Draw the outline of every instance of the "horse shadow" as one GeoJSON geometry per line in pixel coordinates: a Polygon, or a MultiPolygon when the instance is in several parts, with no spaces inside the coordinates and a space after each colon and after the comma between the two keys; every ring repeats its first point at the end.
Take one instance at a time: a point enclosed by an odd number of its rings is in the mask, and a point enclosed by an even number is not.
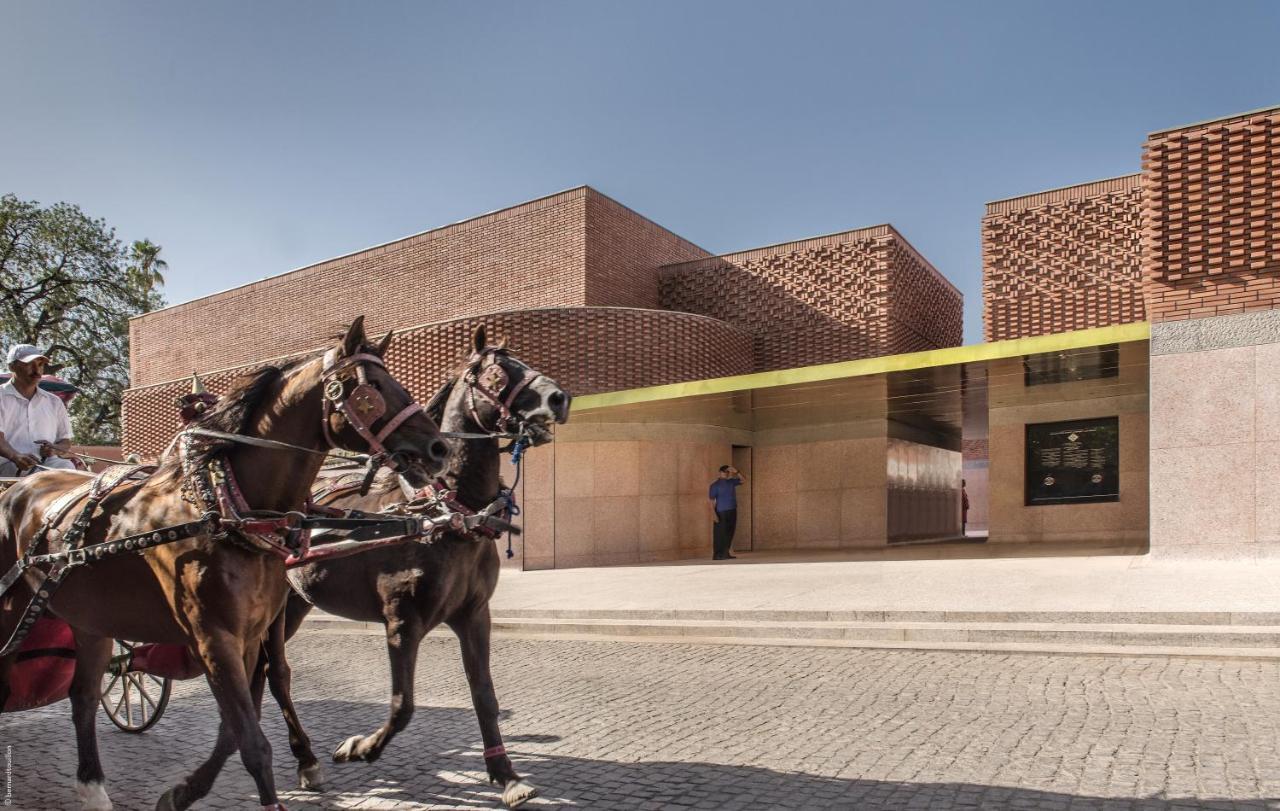
{"type": "MultiPolygon", "coordinates": [[[[611,729],[603,707],[594,737],[606,743],[596,758],[567,753],[582,746],[552,732],[522,732],[512,712],[503,710],[504,721],[513,731],[504,737],[516,769],[542,791],[526,808],[623,809],[853,809],[871,811],[897,809],[1020,809],[1086,811],[1228,811],[1280,809],[1278,799],[1138,797],[1117,798],[961,782],[924,782],[844,778],[751,765],[738,765],[697,760],[649,760],[642,746],[628,742],[625,729],[611,729]]],[[[376,797],[370,808],[416,807],[500,808],[498,787],[486,785],[474,715],[470,708],[419,706],[412,723],[374,764],[323,764],[328,778],[324,795],[295,791],[286,793],[290,809],[354,808],[361,797],[376,797]]],[[[347,719],[369,715],[370,705],[324,699],[299,703],[299,710],[320,750],[354,732],[347,719]]],[[[271,740],[283,742],[284,726],[263,718],[271,740]]],[[[287,751],[278,746],[277,763],[291,769],[287,751]]],[[[289,772],[283,773],[281,785],[292,785],[289,772]]]]}
{"type": "MultiPolygon", "coordinates": [[[[846,809],[861,811],[900,809],[1020,809],[1079,811],[1280,811],[1278,799],[1148,797],[1106,797],[1033,788],[986,785],[978,782],[886,780],[831,776],[843,767],[819,746],[812,772],[712,762],[695,751],[682,752],[678,741],[664,741],[664,751],[677,751],[684,760],[653,760],[626,729],[611,725],[606,707],[600,707],[587,732],[521,728],[519,713],[504,712],[508,748],[517,770],[542,790],[526,809],[652,810],[671,809],[846,809]],[[587,734],[598,752],[590,758],[580,755],[587,734]]],[[[499,787],[486,784],[474,712],[468,707],[418,706],[413,722],[376,763],[323,764],[327,778],[324,793],[298,791],[284,724],[268,699],[262,724],[273,746],[276,781],[290,811],[325,809],[489,809],[501,807],[499,787]]],[[[162,721],[142,736],[103,731],[101,741],[110,792],[118,809],[150,809],[162,792],[188,772],[213,744],[208,706],[194,692],[171,704],[162,721]]],[[[64,704],[5,718],[0,735],[43,744],[39,759],[28,758],[25,744],[15,742],[15,808],[72,809],[75,762],[68,707],[64,704]]],[[[371,731],[383,717],[384,707],[366,702],[323,699],[298,701],[298,709],[320,753],[331,748],[352,733],[371,731]]],[[[251,779],[234,757],[200,808],[241,808],[257,803],[251,779]]],[[[742,753],[764,752],[760,741],[743,741],[742,753]]],[[[584,722],[576,717],[565,721],[581,731],[584,722]]]]}

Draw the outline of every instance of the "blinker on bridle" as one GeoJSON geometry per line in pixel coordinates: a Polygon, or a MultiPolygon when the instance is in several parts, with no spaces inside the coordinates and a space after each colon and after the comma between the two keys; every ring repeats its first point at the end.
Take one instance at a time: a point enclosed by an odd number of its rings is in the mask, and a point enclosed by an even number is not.
{"type": "Polygon", "coordinates": [[[531,370],[503,396],[503,392],[509,384],[510,376],[498,361],[498,349],[489,347],[472,355],[461,377],[462,382],[468,387],[467,403],[470,414],[476,425],[496,435],[502,435],[514,429],[519,430],[518,420],[513,413],[513,404],[520,393],[539,378],[543,377],[542,373],[531,370]],[[475,399],[477,394],[492,404],[498,414],[493,428],[486,428],[478,412],[475,399]]]}
{"type": "Polygon", "coordinates": [[[411,417],[424,411],[419,403],[412,401],[391,418],[375,433],[373,425],[387,413],[387,403],[379,390],[368,382],[366,363],[385,369],[385,363],[381,357],[368,353],[357,353],[341,359],[337,359],[337,349],[325,353],[322,376],[324,380],[324,413],[322,422],[325,438],[332,449],[339,447],[332,433],[341,429],[343,422],[351,426],[369,445],[370,458],[361,492],[366,493],[379,466],[384,464],[397,473],[403,472],[400,460],[385,447],[384,440],[411,417]],[[355,370],[356,385],[348,395],[346,389],[351,369],[355,370]]]}

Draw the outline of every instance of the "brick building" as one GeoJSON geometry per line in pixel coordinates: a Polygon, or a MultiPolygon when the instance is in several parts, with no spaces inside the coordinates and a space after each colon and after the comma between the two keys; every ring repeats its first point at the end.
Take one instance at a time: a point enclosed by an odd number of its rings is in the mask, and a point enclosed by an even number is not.
{"type": "Polygon", "coordinates": [[[455,365],[474,326],[482,322],[509,339],[523,358],[553,376],[576,395],[957,345],[961,342],[962,295],[891,226],[885,225],[716,257],[593,189],[580,187],[140,316],[131,322],[131,387],[124,396],[124,447],[151,453],[163,448],[177,426],[171,403],[192,371],[199,371],[215,392],[258,364],[320,349],[355,313],[365,313],[370,332],[398,331],[388,363],[419,398],[427,398],[455,365]]]}
{"type": "Polygon", "coordinates": [[[217,389],[254,364],[319,348],[352,312],[366,312],[372,328],[400,331],[389,363],[420,397],[428,396],[466,346],[467,333],[482,320],[576,394],[573,420],[557,429],[556,442],[530,452],[522,488],[524,534],[514,564],[528,568],[631,563],[707,554],[706,476],[727,461],[749,472],[750,490],[742,494],[739,550],[881,549],[924,541],[974,541],[961,525],[960,482],[975,505],[969,517],[992,555],[1138,553],[1244,559],[1280,555],[1280,325],[1280,107],[1150,133],[1141,148],[1142,172],[991,202],[981,220],[985,344],[960,348],[961,295],[889,224],[715,256],[589,188],[575,189],[137,318],[131,324],[133,385],[124,401],[126,446],[156,451],[176,428],[171,401],[195,368],[217,389]]]}

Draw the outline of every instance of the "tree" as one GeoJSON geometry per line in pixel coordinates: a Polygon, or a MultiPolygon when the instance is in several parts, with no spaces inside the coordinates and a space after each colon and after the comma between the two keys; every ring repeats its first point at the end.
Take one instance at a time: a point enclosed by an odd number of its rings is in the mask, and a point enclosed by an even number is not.
{"type": "Polygon", "coordinates": [[[53,364],[65,364],[58,374],[83,390],[70,407],[77,442],[85,444],[118,444],[120,401],[129,379],[128,318],[161,307],[164,261],[158,258],[161,248],[148,240],[136,241],[127,252],[103,219],[92,219],[73,204],[59,203],[48,207],[10,195],[0,196],[0,337],[6,347],[14,342],[34,344],[49,351],[53,364]]]}

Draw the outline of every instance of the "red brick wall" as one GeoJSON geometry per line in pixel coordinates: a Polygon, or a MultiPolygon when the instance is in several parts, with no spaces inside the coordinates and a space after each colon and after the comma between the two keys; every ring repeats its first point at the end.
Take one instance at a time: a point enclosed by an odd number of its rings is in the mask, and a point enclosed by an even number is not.
{"type": "MultiPolygon", "coordinates": [[[[752,371],[751,337],[730,325],[705,317],[683,313],[620,308],[569,308],[502,312],[420,326],[398,334],[389,353],[388,367],[424,403],[469,351],[471,335],[476,325],[484,323],[492,340],[507,336],[514,354],[550,376],[575,395],[739,374],[752,371]]],[[[179,426],[173,400],[189,389],[186,379],[125,391],[123,406],[123,447],[151,455],[162,450],[179,426]]],[[[202,375],[209,390],[223,393],[236,377],[262,365],[258,364],[202,375]]],[[[323,342],[308,349],[323,348],[323,342]]]]}
{"type": "Polygon", "coordinates": [[[594,306],[620,306],[659,309],[658,270],[661,266],[709,256],[708,252],[592,189],[588,189],[586,212],[586,304],[594,306]]]}
{"type": "Polygon", "coordinates": [[[664,308],[702,313],[732,323],[753,334],[756,370],[778,369],[895,353],[920,348],[959,345],[962,295],[939,277],[890,225],[875,227],[691,262],[664,268],[661,280],[661,303],[664,308]],[[894,282],[905,286],[896,296],[889,293],[894,282]]]}
{"type": "Polygon", "coordinates": [[[1137,174],[990,203],[982,223],[984,325],[985,340],[994,341],[1141,321],[1146,317],[1140,256],[1142,192],[1137,174]]]}
{"type": "Polygon", "coordinates": [[[1142,265],[1146,279],[1151,321],[1177,320],[1280,307],[1280,112],[1279,108],[1151,134],[1144,145],[1143,178],[1144,227],[1142,265]]]}
{"type": "Polygon", "coordinates": [[[365,312],[370,333],[518,306],[524,308],[580,305],[587,302],[584,277],[586,188],[578,188],[308,267],[133,319],[130,326],[132,386],[144,386],[188,374],[194,369],[222,369],[312,348],[342,330],[354,312],[365,312]]]}
{"type": "Polygon", "coordinates": [[[935,269],[904,239],[897,237],[881,246],[887,255],[884,261],[889,269],[888,348],[894,354],[962,345],[963,341],[963,295],[935,269]]]}

